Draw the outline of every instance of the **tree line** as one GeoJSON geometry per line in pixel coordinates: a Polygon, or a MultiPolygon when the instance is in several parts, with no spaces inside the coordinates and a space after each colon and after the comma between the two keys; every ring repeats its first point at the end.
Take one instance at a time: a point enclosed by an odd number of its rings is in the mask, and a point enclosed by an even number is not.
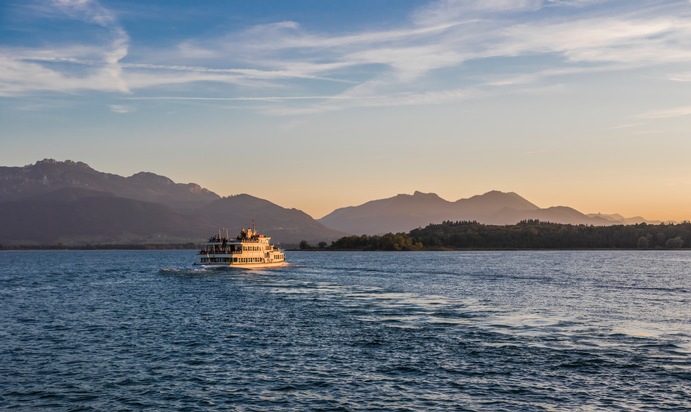
{"type": "MultiPolygon", "coordinates": [[[[481,224],[475,221],[447,221],[412,230],[408,233],[391,233],[373,236],[363,235],[344,236],[328,245],[324,242],[319,245],[319,249],[328,250],[371,250],[394,251],[462,249],[675,249],[691,247],[691,223],[687,222],[676,224],[648,224],[601,226],[549,223],[537,220],[525,220],[517,224],[501,226],[481,224]]],[[[300,245],[300,249],[317,249],[303,241],[300,245]]]]}
{"type": "Polygon", "coordinates": [[[316,249],[323,250],[352,250],[375,251],[402,251],[423,250],[424,247],[422,243],[414,241],[409,234],[403,233],[386,233],[388,234],[371,236],[365,235],[356,235],[346,236],[332,242],[329,246],[324,242],[320,242],[317,248],[313,247],[306,241],[302,241],[299,246],[301,250],[312,250],[316,249]]]}

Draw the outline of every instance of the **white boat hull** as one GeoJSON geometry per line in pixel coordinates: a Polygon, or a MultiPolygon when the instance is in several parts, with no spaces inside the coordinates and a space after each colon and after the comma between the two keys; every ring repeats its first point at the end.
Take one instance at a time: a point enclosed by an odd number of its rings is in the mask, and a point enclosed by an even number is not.
{"type": "Polygon", "coordinates": [[[260,263],[251,263],[247,264],[233,263],[199,263],[195,262],[194,265],[197,265],[205,267],[219,267],[226,268],[249,269],[256,269],[275,268],[289,266],[288,262],[282,261],[284,262],[260,263]]]}

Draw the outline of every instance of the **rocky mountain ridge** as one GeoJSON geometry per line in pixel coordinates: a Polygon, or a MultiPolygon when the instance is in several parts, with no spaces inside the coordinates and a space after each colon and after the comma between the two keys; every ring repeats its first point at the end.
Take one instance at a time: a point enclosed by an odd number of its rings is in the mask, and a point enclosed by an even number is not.
{"type": "Polygon", "coordinates": [[[220,196],[194,183],[183,184],[177,183],[166,177],[147,172],[141,172],[128,177],[96,171],[84,162],[58,161],[51,159],[45,159],[34,164],[21,167],[0,167],[0,202],[20,200],[66,188],[74,188],[111,193],[115,196],[149,202],[163,203],[176,210],[189,209],[202,206],[221,197],[220,196]]]}

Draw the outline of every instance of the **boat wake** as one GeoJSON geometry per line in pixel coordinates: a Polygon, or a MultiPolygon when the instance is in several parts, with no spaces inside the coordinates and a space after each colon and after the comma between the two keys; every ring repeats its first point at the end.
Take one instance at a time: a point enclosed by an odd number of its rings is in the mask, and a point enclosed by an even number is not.
{"type": "Polygon", "coordinates": [[[164,268],[159,269],[159,273],[166,274],[196,274],[211,273],[219,270],[221,268],[215,267],[211,267],[197,266],[199,267],[194,267],[164,268]]]}

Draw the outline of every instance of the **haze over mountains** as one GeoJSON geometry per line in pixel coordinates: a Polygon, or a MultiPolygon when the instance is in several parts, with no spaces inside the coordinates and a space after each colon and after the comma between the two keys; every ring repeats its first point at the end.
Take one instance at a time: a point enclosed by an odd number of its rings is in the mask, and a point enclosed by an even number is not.
{"type": "Polygon", "coordinates": [[[247,194],[223,197],[196,184],[181,184],[159,175],[143,172],[127,177],[95,171],[85,163],[47,159],[24,167],[0,167],[0,245],[37,244],[198,243],[222,228],[228,228],[231,235],[255,221],[259,230],[279,242],[296,244],[302,240],[313,242],[334,240],[347,234],[379,234],[389,232],[407,232],[412,229],[447,220],[473,220],[488,224],[513,224],[525,219],[536,219],[560,223],[603,225],[641,223],[643,218],[626,219],[618,215],[587,215],[568,207],[540,208],[515,193],[491,192],[452,202],[433,194],[416,192],[412,195],[401,194],[387,199],[373,200],[362,205],[341,208],[318,220],[297,209],[288,209],[247,194]]]}
{"type": "Polygon", "coordinates": [[[446,220],[455,221],[477,221],[484,224],[503,225],[514,224],[523,220],[530,219],[568,224],[605,225],[642,223],[646,220],[641,217],[626,219],[618,215],[587,215],[569,207],[561,206],[541,208],[512,192],[508,193],[496,191],[491,192],[452,202],[443,199],[435,194],[416,192],[412,195],[400,194],[394,197],[367,202],[359,206],[340,208],[319,220],[327,226],[338,230],[371,235],[392,232],[407,232],[418,227],[424,227],[431,223],[439,223],[446,220]]]}

